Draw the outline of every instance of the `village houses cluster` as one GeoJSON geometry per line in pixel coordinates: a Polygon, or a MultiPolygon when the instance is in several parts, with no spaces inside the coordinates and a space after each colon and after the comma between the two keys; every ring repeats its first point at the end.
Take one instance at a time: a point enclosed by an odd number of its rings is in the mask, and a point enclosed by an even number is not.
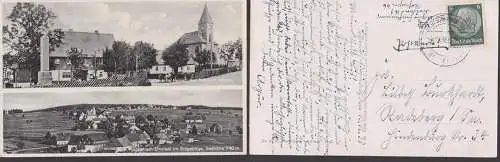
{"type": "MultiPolygon", "coordinates": [[[[159,119],[152,115],[147,115],[146,117],[121,114],[113,116],[111,112],[106,110],[99,110],[94,107],[85,111],[73,111],[67,112],[69,118],[73,119],[76,122],[74,130],[66,132],[57,132],[52,133],[48,132],[45,138],[47,144],[54,145],[63,148],[61,152],[132,152],[147,148],[161,147],[163,145],[174,145],[184,143],[193,143],[197,142],[196,137],[207,135],[220,135],[227,132],[223,130],[222,126],[217,123],[208,124],[204,122],[204,115],[196,115],[189,111],[185,115],[181,121],[177,121],[165,119],[159,119]]],[[[118,109],[131,109],[131,107],[121,107],[118,109]]],[[[137,109],[142,109],[149,108],[139,106],[137,109]]],[[[234,134],[230,130],[229,134],[234,134]]]]}

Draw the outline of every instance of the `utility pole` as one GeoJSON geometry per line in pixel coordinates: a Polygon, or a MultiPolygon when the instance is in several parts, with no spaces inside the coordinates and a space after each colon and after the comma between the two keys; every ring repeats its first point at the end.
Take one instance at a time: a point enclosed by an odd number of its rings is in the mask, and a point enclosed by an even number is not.
{"type": "Polygon", "coordinates": [[[94,68],[94,78],[97,79],[97,67],[96,64],[97,66],[96,58],[97,60],[96,54],[97,56],[97,51],[94,51],[94,62],[93,66],[94,68]]]}
{"type": "Polygon", "coordinates": [[[138,56],[136,53],[135,58],[135,68],[137,72],[138,69],[138,56]]]}

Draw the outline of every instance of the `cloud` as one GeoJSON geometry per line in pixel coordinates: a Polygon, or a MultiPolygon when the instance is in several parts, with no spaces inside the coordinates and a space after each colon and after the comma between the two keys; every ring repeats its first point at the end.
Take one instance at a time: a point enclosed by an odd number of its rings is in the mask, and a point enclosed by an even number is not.
{"type": "MultiPolygon", "coordinates": [[[[112,3],[90,2],[54,3],[42,3],[52,10],[58,15],[56,27],[66,29],[72,29],[75,31],[92,32],[97,30],[101,33],[112,33],[116,40],[124,40],[130,43],[137,41],[146,41],[154,44],[157,49],[162,49],[168,46],[185,33],[197,30],[197,25],[202,12],[205,2],[181,1],[173,2],[116,2],[112,3]]],[[[242,2],[215,1],[213,2],[208,2],[209,11],[216,24],[215,25],[214,35],[216,40],[221,43],[236,39],[242,35],[241,20],[242,2]]],[[[11,8],[14,4],[11,3],[4,6],[4,10],[9,10],[8,12],[3,11],[4,15],[9,13],[11,8]]],[[[5,23],[5,16],[3,20],[5,23]]]]}

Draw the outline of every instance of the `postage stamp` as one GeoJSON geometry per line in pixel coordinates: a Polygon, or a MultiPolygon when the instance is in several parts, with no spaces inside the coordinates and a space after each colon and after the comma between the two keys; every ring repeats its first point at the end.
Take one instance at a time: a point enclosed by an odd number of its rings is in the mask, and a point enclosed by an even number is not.
{"type": "Polygon", "coordinates": [[[469,45],[484,44],[484,36],[482,14],[482,8],[481,4],[466,4],[464,5],[452,5],[448,6],[449,21],[450,41],[450,45],[453,46],[469,45]]]}
{"type": "Polygon", "coordinates": [[[470,51],[470,47],[466,46],[453,46],[451,42],[452,39],[449,33],[448,25],[446,24],[452,16],[446,13],[439,13],[422,20],[419,24],[420,31],[419,35],[419,39],[429,45],[420,46],[420,50],[425,58],[431,63],[440,67],[450,67],[458,64],[464,61],[468,56],[470,51]]]}

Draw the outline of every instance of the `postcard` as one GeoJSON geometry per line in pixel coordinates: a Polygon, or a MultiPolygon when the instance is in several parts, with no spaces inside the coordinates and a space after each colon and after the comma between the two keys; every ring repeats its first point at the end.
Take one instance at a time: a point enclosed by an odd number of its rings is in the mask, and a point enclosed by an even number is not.
{"type": "Polygon", "coordinates": [[[247,153],[246,84],[246,2],[242,0],[194,0],[182,1],[178,0],[146,1],[129,0],[121,1],[112,0],[24,1],[9,0],[1,2],[2,28],[2,84],[0,91],[2,110],[0,152],[1,157],[103,156],[243,155],[247,153]]]}

